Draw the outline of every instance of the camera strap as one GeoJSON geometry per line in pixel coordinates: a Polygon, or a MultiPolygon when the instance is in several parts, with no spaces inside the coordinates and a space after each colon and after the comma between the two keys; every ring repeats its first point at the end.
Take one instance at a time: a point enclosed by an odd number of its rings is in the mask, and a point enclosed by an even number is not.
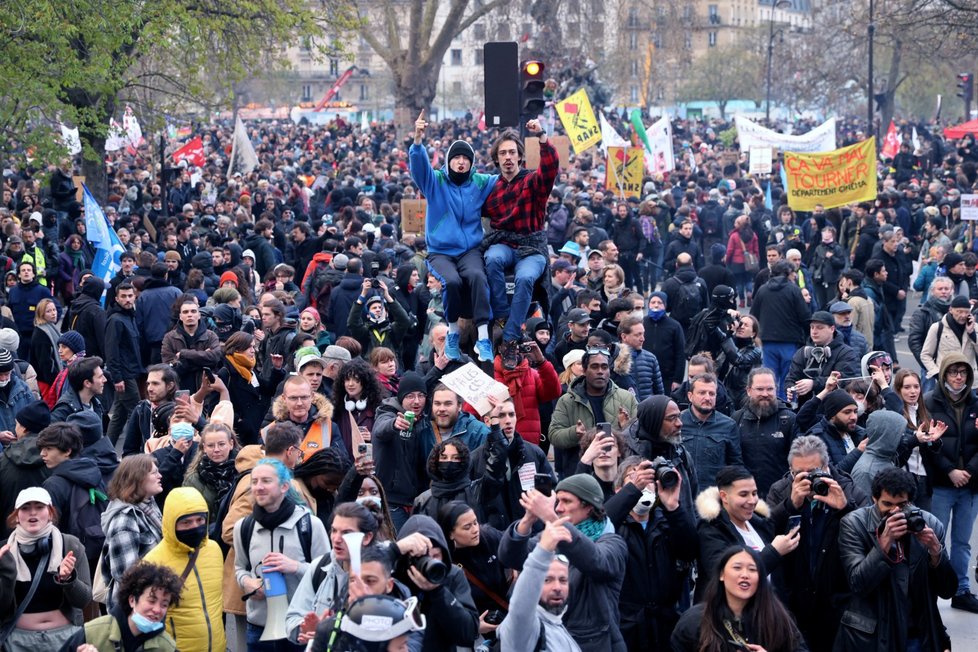
{"type": "Polygon", "coordinates": [[[461,568],[467,579],[484,593],[505,611],[509,612],[509,603],[498,595],[476,576],[463,566],[461,564],[457,565],[461,568]]]}

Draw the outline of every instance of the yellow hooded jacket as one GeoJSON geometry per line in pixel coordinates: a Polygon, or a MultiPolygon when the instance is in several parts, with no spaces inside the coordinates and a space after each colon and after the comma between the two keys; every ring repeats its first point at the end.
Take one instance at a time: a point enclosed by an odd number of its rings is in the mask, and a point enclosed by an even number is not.
{"type": "MultiPolygon", "coordinates": [[[[171,606],[167,615],[166,630],[176,641],[179,649],[200,652],[223,652],[226,648],[223,614],[222,580],[223,576],[223,554],[216,542],[205,538],[193,569],[187,576],[178,606],[171,606]]],[[[165,565],[179,576],[183,574],[189,560],[192,549],[177,539],[175,527],[179,518],[192,514],[208,514],[207,503],[198,490],[188,487],[180,487],[171,491],[165,502],[163,513],[163,539],[145,557],[145,561],[165,565]]]]}

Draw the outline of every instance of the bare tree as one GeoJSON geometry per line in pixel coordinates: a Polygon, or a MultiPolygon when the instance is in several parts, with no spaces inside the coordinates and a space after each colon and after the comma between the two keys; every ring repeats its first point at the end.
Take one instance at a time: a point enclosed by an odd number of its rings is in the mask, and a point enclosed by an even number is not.
{"type": "Polygon", "coordinates": [[[717,103],[722,118],[726,118],[726,106],[731,100],[740,99],[758,101],[763,89],[759,74],[764,69],[757,51],[737,43],[713,47],[704,55],[692,63],[686,83],[680,88],[679,97],[685,101],[712,101],[717,103]]]}

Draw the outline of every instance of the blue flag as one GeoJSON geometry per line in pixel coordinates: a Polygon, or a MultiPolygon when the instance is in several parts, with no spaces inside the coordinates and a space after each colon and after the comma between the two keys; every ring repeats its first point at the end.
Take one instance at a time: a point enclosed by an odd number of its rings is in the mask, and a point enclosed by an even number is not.
{"type": "MultiPolygon", "coordinates": [[[[121,268],[120,256],[125,250],[116,232],[111,228],[103,211],[87,187],[83,184],[86,227],[86,239],[95,246],[96,253],[92,266],[93,274],[103,280],[107,287],[109,282],[118,272],[121,268]]],[[[105,297],[103,293],[102,301],[104,306],[105,297]]]]}
{"type": "Polygon", "coordinates": [[[765,208],[768,210],[773,211],[773,201],[771,191],[771,187],[772,183],[769,178],[765,190],[765,208]]]}

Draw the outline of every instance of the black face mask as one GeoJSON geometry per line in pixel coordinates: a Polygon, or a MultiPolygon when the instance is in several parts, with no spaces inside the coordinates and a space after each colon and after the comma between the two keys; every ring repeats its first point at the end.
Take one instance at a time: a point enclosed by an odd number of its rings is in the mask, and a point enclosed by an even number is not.
{"type": "Polygon", "coordinates": [[[177,530],[175,534],[178,541],[193,549],[198,548],[205,539],[207,535],[207,525],[205,524],[195,528],[183,530],[177,530]]]}
{"type": "Polygon", "coordinates": [[[461,185],[467,181],[470,178],[471,168],[468,172],[462,173],[457,172],[449,168],[449,177],[452,183],[456,185],[461,185]]]}
{"type": "Polygon", "coordinates": [[[439,462],[438,467],[441,474],[445,479],[451,481],[459,479],[466,471],[466,465],[461,462],[439,462]]]}

